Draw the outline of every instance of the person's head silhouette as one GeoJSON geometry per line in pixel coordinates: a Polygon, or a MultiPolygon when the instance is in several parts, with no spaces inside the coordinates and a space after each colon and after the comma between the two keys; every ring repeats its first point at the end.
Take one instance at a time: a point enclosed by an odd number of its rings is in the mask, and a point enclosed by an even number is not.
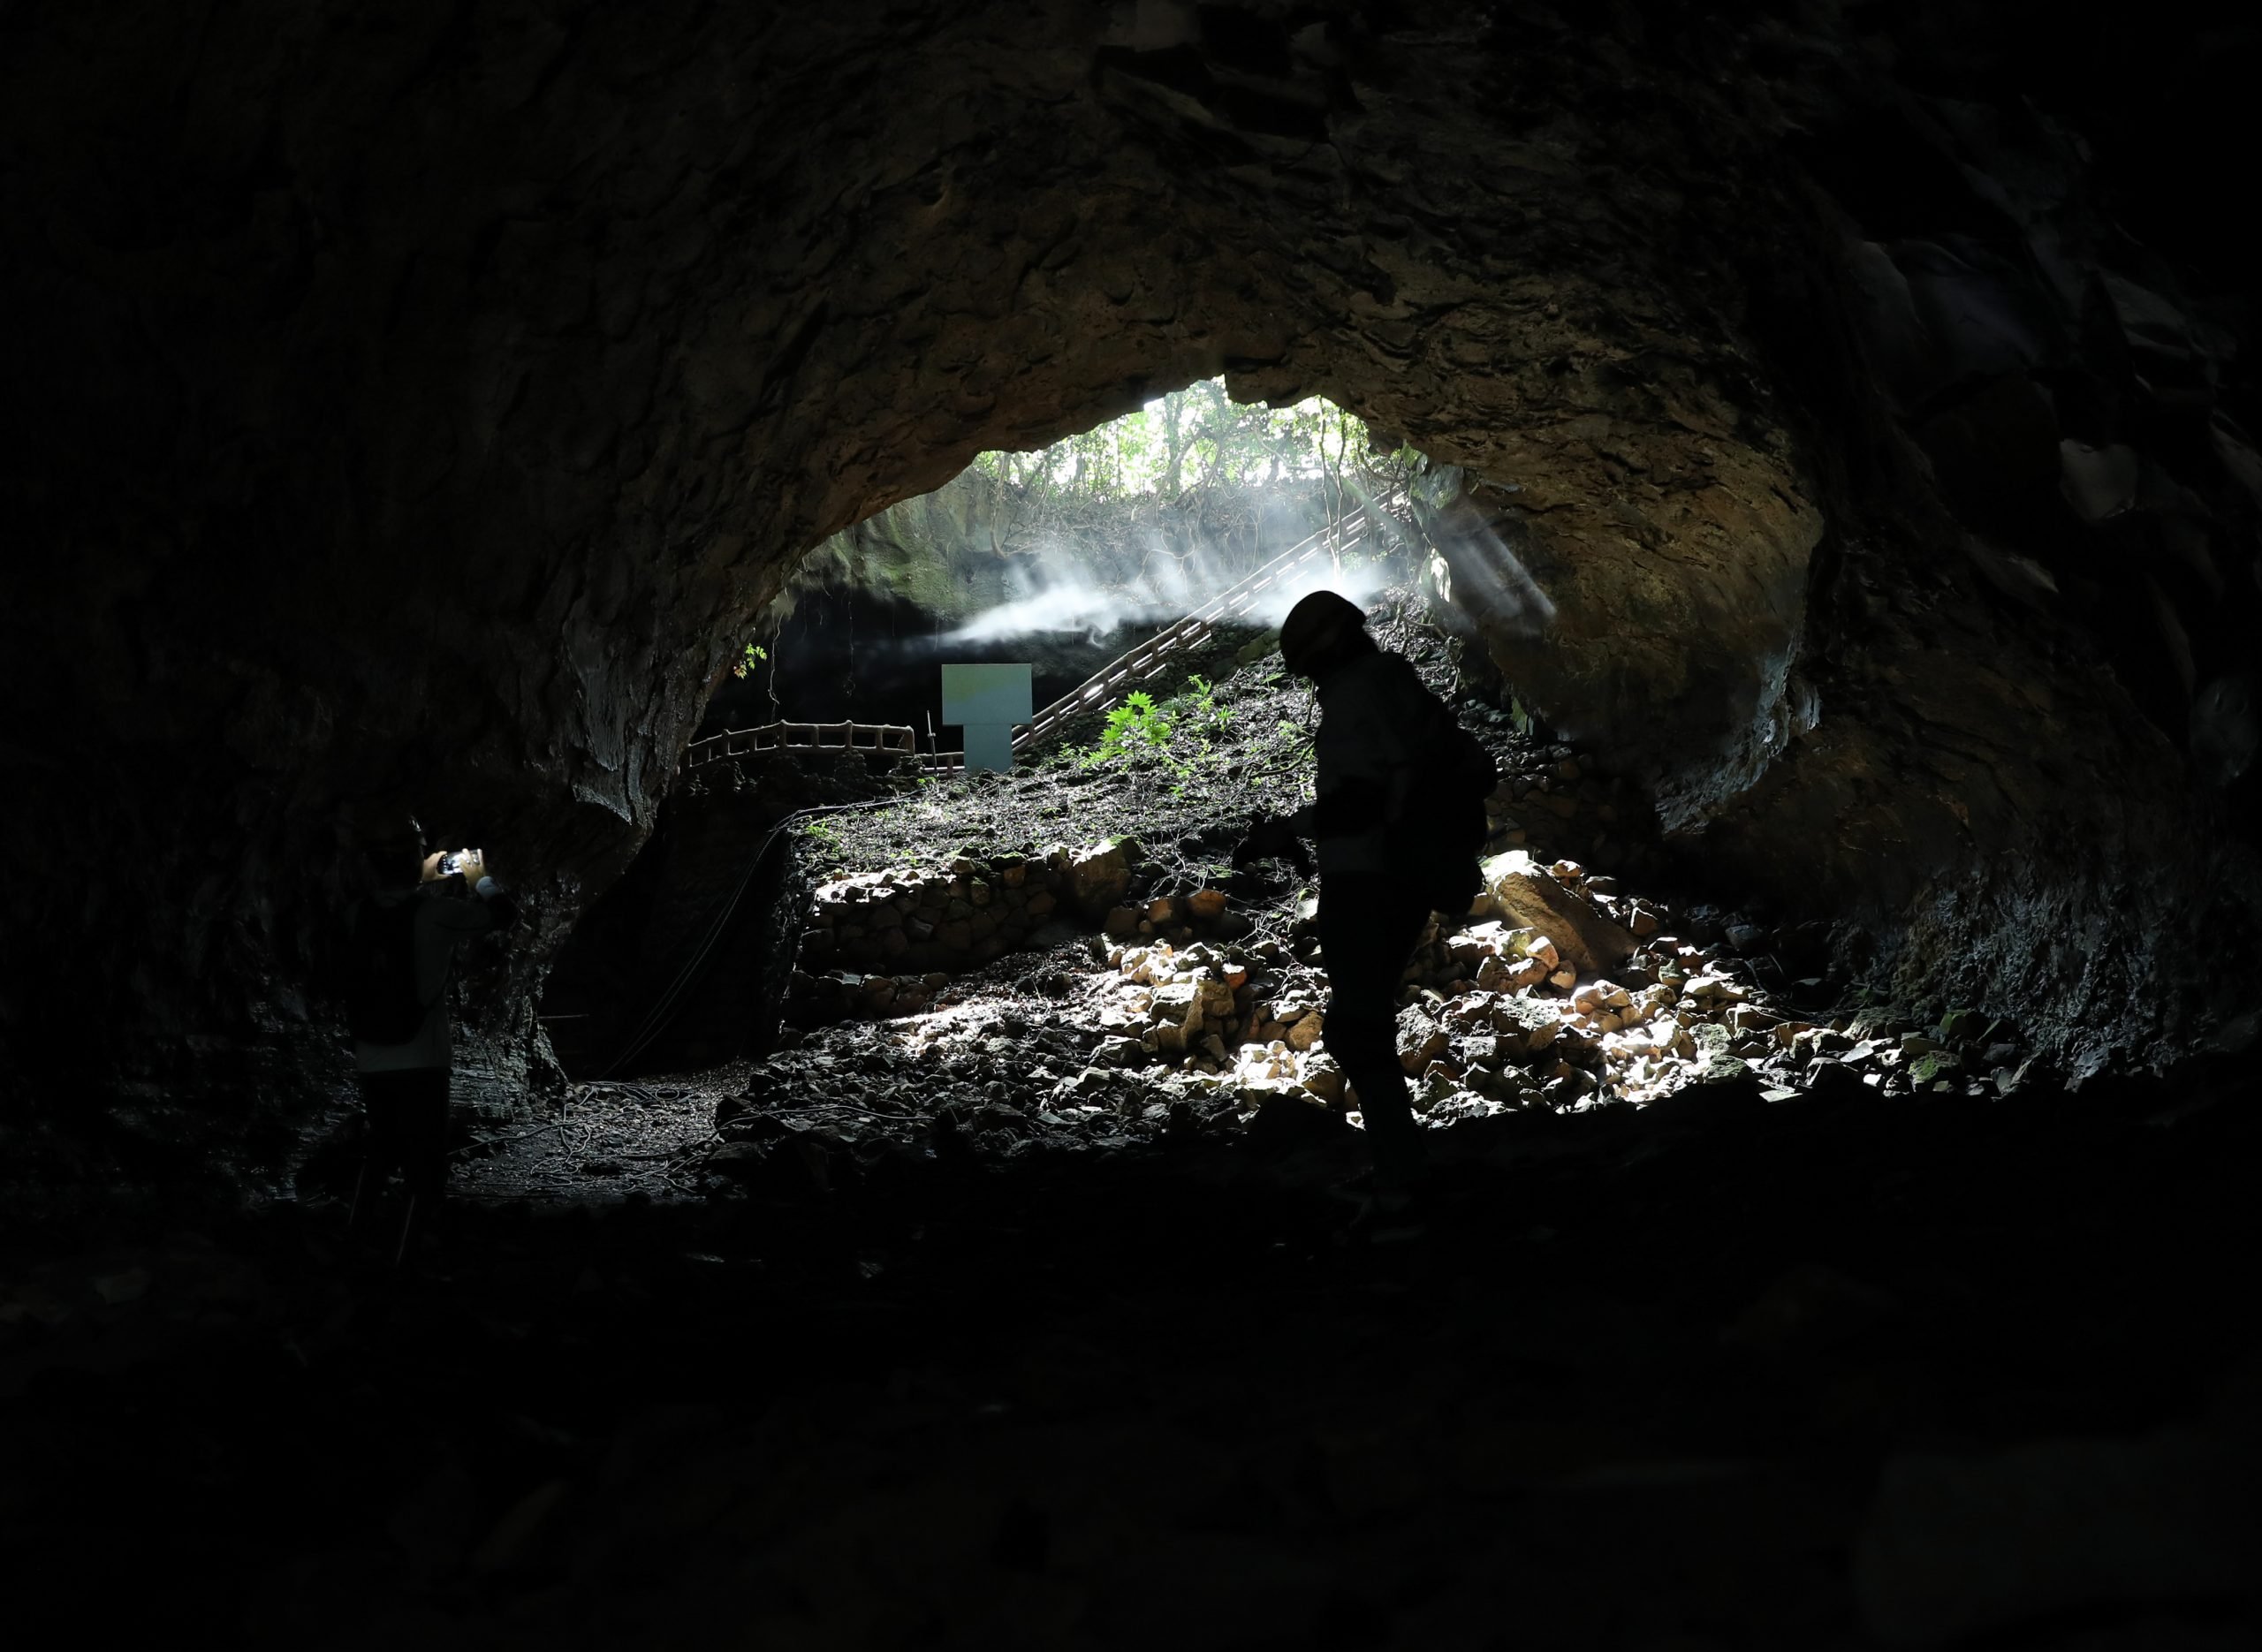
{"type": "Polygon", "coordinates": [[[1280,631],[1280,647],[1285,665],[1291,673],[1315,678],[1343,655],[1355,638],[1363,640],[1364,612],[1336,592],[1319,589],[1301,599],[1289,612],[1280,631]]]}

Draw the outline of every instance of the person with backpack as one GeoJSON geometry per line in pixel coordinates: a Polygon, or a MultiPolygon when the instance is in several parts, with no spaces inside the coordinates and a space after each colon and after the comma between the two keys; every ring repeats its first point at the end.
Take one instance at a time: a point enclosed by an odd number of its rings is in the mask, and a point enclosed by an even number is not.
{"type": "Polygon", "coordinates": [[[380,886],[349,910],[345,925],[345,995],[359,1083],[368,1118],[369,1149],[354,1196],[353,1224],[394,1170],[400,1171],[410,1194],[399,1248],[405,1254],[411,1228],[421,1213],[429,1227],[436,1218],[446,1179],[446,1135],[452,1072],[452,1039],[447,993],[457,951],[472,936],[509,928],[518,915],[515,901],[491,875],[479,850],[426,855],[421,830],[412,826],[370,845],[368,857],[380,886]]]}
{"type": "Polygon", "coordinates": [[[1420,1169],[1424,1156],[1396,1045],[1396,1020],[1402,974],[1431,912],[1464,915],[1482,886],[1479,862],[1487,830],[1484,802],[1499,781],[1493,759],[1400,656],[1380,648],[1364,630],[1364,612],[1335,592],[1322,590],[1301,599],[1282,624],[1280,648],[1287,671],[1313,680],[1320,706],[1315,802],[1290,816],[1258,815],[1234,855],[1236,865],[1266,856],[1303,859],[1299,837],[1317,838],[1320,889],[1317,925],[1332,997],[1325,1020],[1326,1045],[1356,1093],[1380,1186],[1399,1186],[1420,1169]]]}

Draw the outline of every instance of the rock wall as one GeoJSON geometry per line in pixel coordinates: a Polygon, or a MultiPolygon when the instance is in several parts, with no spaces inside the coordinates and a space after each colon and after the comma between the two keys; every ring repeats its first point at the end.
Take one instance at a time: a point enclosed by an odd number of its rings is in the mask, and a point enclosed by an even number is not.
{"type": "Polygon", "coordinates": [[[995,447],[1036,445],[1221,368],[1241,397],[1328,396],[1496,487],[1463,543],[1461,587],[1481,607],[1487,532],[1517,553],[1554,603],[1545,639],[1498,618],[1490,639],[1530,701],[1650,777],[1674,830],[1788,902],[1856,907],[1914,982],[1961,972],[2080,1052],[2159,1053],[2193,1002],[2115,1007],[2245,897],[2190,762],[2228,780],[2252,744],[2223,650],[2254,612],[2251,273],[2211,218],[2156,215],[2148,253],[2091,188],[2204,169],[2156,132],[2235,130],[2179,104],[2190,64],[2251,62],[2251,40],[2198,41],[2159,6],[2068,44],[2040,9],[1811,7],[1781,18],[1696,5],[1089,4],[436,7],[264,0],[207,13],[144,0],[102,9],[19,4],[0,19],[0,292],[10,314],[0,494],[15,548],[1,620],[15,797],[0,831],[0,1026],[20,1095],[83,1097],[91,1052],[177,1095],[201,1078],[257,1109],[261,1051],[325,1043],[306,996],[315,939],[345,886],[340,824],[409,807],[444,840],[478,839],[533,896],[532,929],[482,1016],[483,1034],[528,1054],[535,982],[581,906],[633,855],[727,657],[807,547],[995,447]],[[2054,489],[2083,521],[2038,545],[2008,531],[2054,489]],[[2091,165],[2067,126],[2095,107],[2118,146],[2091,165]],[[2179,291],[2180,270],[2233,289],[2212,309],[2179,291]]]}

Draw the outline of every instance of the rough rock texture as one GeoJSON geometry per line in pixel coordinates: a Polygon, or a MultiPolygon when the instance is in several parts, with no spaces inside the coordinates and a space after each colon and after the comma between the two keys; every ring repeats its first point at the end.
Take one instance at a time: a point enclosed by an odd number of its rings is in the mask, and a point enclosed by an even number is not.
{"type": "Polygon", "coordinates": [[[1634,936],[1536,866],[1528,852],[1514,850],[1487,860],[1483,865],[1485,884],[1474,909],[1481,915],[1541,930],[1583,975],[1591,976],[1617,966],[1636,945],[1634,936]]]}
{"type": "MultiPolygon", "coordinates": [[[[2187,299],[2177,269],[2236,299],[2252,282],[2204,215],[2155,215],[2150,254],[2093,198],[2078,140],[2038,110],[2107,122],[2106,181],[2142,197],[2144,122],[2193,121],[2179,72],[2227,72],[2251,40],[2191,43],[2162,12],[2067,43],[2042,8],[1812,8],[1795,24],[1692,6],[1132,4],[395,7],[262,1],[236,8],[16,6],[0,24],[0,292],[10,314],[0,493],[15,549],[0,632],[12,691],[1,912],[0,1015],[11,1065],[38,1066],[87,1025],[144,1078],[218,1073],[301,1022],[313,937],[344,887],[340,815],[414,807],[442,838],[481,840],[535,895],[535,934],[489,1008],[487,1032],[530,1050],[529,988],[581,903],[634,853],[727,653],[808,546],[994,446],[1036,444],[1220,368],[1246,398],[1325,393],[1494,484],[1488,514],[1554,604],[1544,638],[1493,597],[1488,639],[1537,706],[1654,778],[1670,825],[1788,903],[1858,910],[1918,987],[1985,995],[2083,1050],[2155,1053],[2190,998],[2128,992],[2162,981],[2226,878],[2182,743],[2228,780],[2252,736],[2230,640],[2251,632],[2257,468],[2243,309],[2187,299]]],[[[1469,533],[1455,585],[1483,612],[1487,561],[1469,533]]]]}

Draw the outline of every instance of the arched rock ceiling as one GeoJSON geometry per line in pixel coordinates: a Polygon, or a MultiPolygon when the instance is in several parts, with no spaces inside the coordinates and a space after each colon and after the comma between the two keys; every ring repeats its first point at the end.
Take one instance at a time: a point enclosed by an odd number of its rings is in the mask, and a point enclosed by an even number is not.
{"type": "MultiPolygon", "coordinates": [[[[1512,547],[1558,606],[1551,632],[1490,637],[1530,701],[1658,784],[1666,817],[1730,884],[1869,921],[1916,988],[2008,1007],[2085,1049],[2148,1047],[2156,1018],[2124,1004],[2222,875],[2200,854],[2176,709],[2219,663],[2139,616],[2146,640],[2115,650],[2048,551],[1982,522],[2001,475],[2055,499],[2061,437],[2125,444],[2140,421],[2098,411],[2158,349],[2210,385],[2228,345],[2182,311],[2088,201],[2075,144],[2005,94],[1991,107],[1924,94],[1858,10],[1732,26],[1692,7],[1120,4],[391,6],[277,0],[202,12],[150,4],[14,9],[0,28],[11,404],[0,482],[20,547],[6,625],[21,716],[6,740],[27,792],[7,824],[8,923],[86,936],[68,969],[4,966],[11,1041],[64,1007],[209,1041],[293,1010],[307,943],[336,887],[338,820],[412,806],[442,833],[474,832],[541,892],[550,937],[638,842],[714,677],[794,557],[831,530],[947,478],[983,447],[1035,445],[1220,368],[1245,398],[1324,392],[1482,477],[1455,578],[1481,595],[1489,546],[1512,547]],[[2183,676],[2141,716],[2131,681],[2183,676]]],[[[2205,406],[2132,466],[2189,496],[2206,574],[2251,608],[2251,512],[2205,406]]]]}

